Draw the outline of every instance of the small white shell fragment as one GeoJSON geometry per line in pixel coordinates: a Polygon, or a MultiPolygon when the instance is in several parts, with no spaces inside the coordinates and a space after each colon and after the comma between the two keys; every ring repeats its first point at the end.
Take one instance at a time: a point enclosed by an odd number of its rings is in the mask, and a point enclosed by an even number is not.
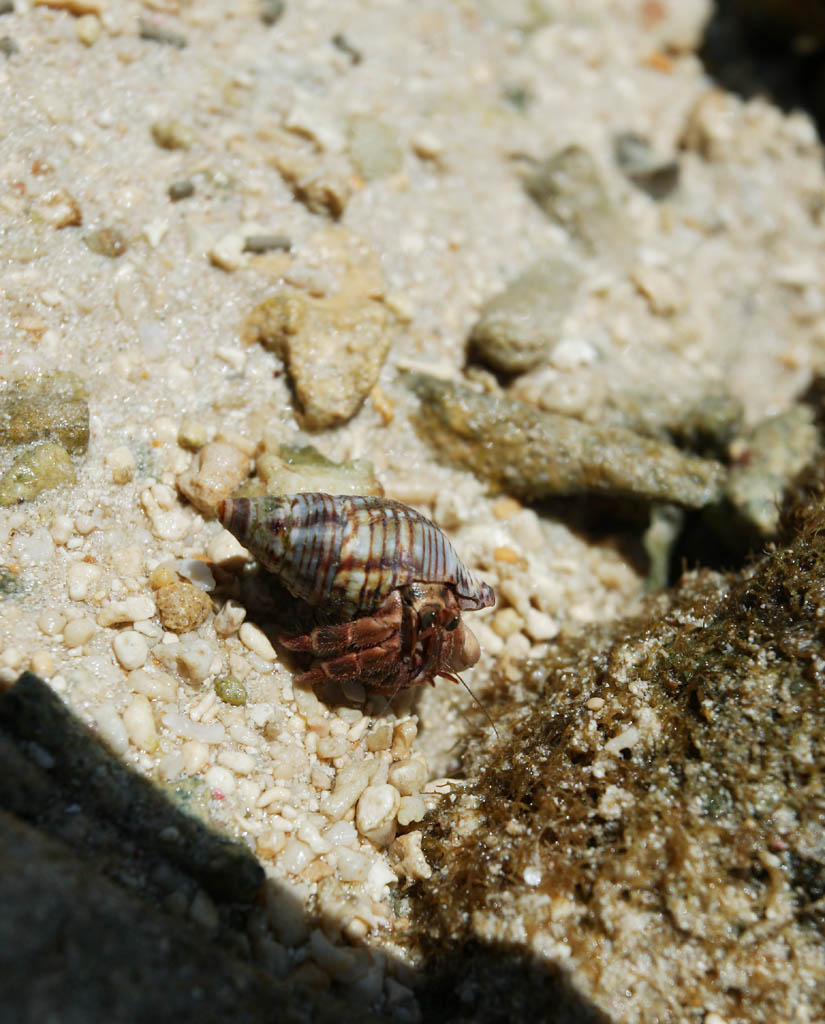
{"type": "Polygon", "coordinates": [[[66,624],[67,619],[63,614],[56,609],[51,608],[43,611],[37,621],[38,626],[43,633],[47,636],[56,636],[62,632],[66,624]]]}
{"type": "Polygon", "coordinates": [[[32,671],[43,679],[48,679],[54,674],[56,667],[54,659],[50,651],[44,650],[37,650],[32,655],[30,661],[30,666],[32,671]]]}
{"type": "Polygon", "coordinates": [[[142,491],[140,497],[141,504],[151,524],[152,532],[157,539],[164,540],[182,540],[190,530],[192,523],[190,515],[182,509],[176,508],[167,503],[168,494],[174,494],[164,485],[155,485],[142,491]]]}
{"type": "Polygon", "coordinates": [[[289,874],[296,875],[300,873],[314,857],[313,851],[307,844],[291,836],[287,842],[279,858],[279,864],[289,874]]]}
{"type": "Polygon", "coordinates": [[[147,596],[141,595],[134,595],[120,601],[114,601],[104,606],[98,614],[97,623],[101,626],[109,626],[128,622],[132,623],[149,619],[155,615],[156,609],[155,602],[147,596]]]}
{"type": "Polygon", "coordinates": [[[126,630],[116,636],[112,644],[114,654],[121,666],[127,670],[139,669],[145,663],[149,650],[148,643],[142,635],[133,630],[126,630]]]}
{"type": "Polygon", "coordinates": [[[107,453],[105,461],[114,483],[121,485],[128,483],[133,479],[136,467],[135,459],[130,449],[124,445],[113,449],[107,453]]]}
{"type": "Polygon", "coordinates": [[[128,679],[129,689],[136,693],[140,693],[152,700],[164,700],[170,703],[174,700],[177,693],[177,684],[173,678],[165,672],[147,672],[143,669],[134,669],[129,675],[128,679]]]}
{"type": "Polygon", "coordinates": [[[422,159],[436,160],[442,155],[444,148],[442,140],[436,135],[428,130],[424,129],[416,133],[411,140],[411,145],[415,153],[422,159]]]}
{"type": "Polygon", "coordinates": [[[558,623],[546,613],[534,608],[529,608],[526,613],[525,622],[525,631],[534,642],[540,642],[553,639],[558,633],[560,628],[558,623]]]}
{"type": "Polygon", "coordinates": [[[331,856],[334,860],[337,875],[341,881],[352,883],[365,881],[368,875],[370,867],[370,859],[366,854],[346,846],[338,846],[331,856]]]}
{"type": "Polygon", "coordinates": [[[128,750],[129,738],[124,722],[111,701],[105,701],[92,712],[99,734],[115,754],[123,754],[128,750]]]}
{"type": "Polygon", "coordinates": [[[246,617],[246,608],[234,599],[229,598],[214,619],[214,627],[217,635],[225,638],[237,632],[246,617]]]}
{"type": "Polygon", "coordinates": [[[63,637],[65,645],[70,648],[75,648],[84,645],[94,634],[97,628],[95,623],[91,619],[83,617],[69,621],[64,628],[63,633],[63,637]]]}
{"type": "Polygon", "coordinates": [[[316,825],[311,822],[307,821],[297,830],[297,837],[308,845],[318,855],[329,853],[333,848],[332,843],[327,839],[322,837],[316,825]]]}
{"type": "Polygon", "coordinates": [[[339,820],[356,802],[367,786],[370,778],[376,767],[375,761],[361,761],[347,765],[338,772],[333,790],[322,797],[321,802],[321,811],[325,816],[334,821],[339,820]]]}
{"type": "Polygon", "coordinates": [[[18,647],[10,646],[4,650],[0,656],[0,663],[5,667],[12,669],[19,669],[23,662],[25,657],[23,653],[18,647]]]}
{"type": "Polygon", "coordinates": [[[419,821],[423,819],[426,812],[426,808],[423,800],[420,795],[415,795],[405,796],[401,797],[397,814],[398,825],[405,826],[414,821],[419,821]]]}
{"type": "Polygon", "coordinates": [[[247,775],[253,772],[256,767],[256,762],[254,757],[242,751],[225,750],[219,754],[217,759],[218,763],[238,774],[247,775]]]}
{"type": "Polygon", "coordinates": [[[225,271],[230,272],[240,268],[246,263],[248,258],[244,252],[245,239],[240,233],[229,233],[214,242],[208,252],[210,262],[215,266],[225,271]]]}
{"type": "Polygon", "coordinates": [[[168,669],[177,670],[191,681],[199,683],[204,681],[210,673],[213,657],[213,651],[208,642],[193,637],[184,639],[178,642],[158,644],[153,650],[153,655],[168,669]]]}
{"type": "Polygon", "coordinates": [[[376,858],[371,867],[365,885],[365,889],[377,902],[386,896],[384,890],[385,886],[391,885],[397,882],[397,876],[387,865],[383,858],[376,858]]]}
{"type": "Polygon", "coordinates": [[[70,599],[74,601],[84,601],[88,598],[91,591],[101,574],[101,570],[99,566],[92,563],[80,562],[72,562],[67,569],[67,588],[70,599]]]}
{"type": "Polygon", "coordinates": [[[217,791],[226,796],[230,795],[235,791],[236,785],[236,781],[232,772],[228,769],[221,766],[215,765],[208,770],[205,774],[205,780],[212,790],[217,791]]]}
{"type": "Polygon", "coordinates": [[[206,592],[210,592],[215,589],[215,580],[207,563],[199,559],[193,558],[185,558],[175,561],[175,568],[178,573],[198,588],[206,592]]]}
{"type": "Polygon", "coordinates": [[[388,784],[367,786],[359,799],[356,810],[356,826],[361,834],[379,846],[385,846],[395,837],[396,819],[400,803],[400,795],[393,785],[388,784]]]}
{"type": "Polygon", "coordinates": [[[431,878],[432,870],[427,862],[421,847],[422,833],[418,831],[412,831],[396,838],[388,849],[390,863],[401,876],[409,880],[421,880],[431,878]]]}
{"type": "Polygon", "coordinates": [[[242,644],[265,661],[271,662],[277,660],[277,654],[271,643],[260,628],[249,622],[244,622],[239,629],[238,635],[242,644]]]}
{"type": "Polygon", "coordinates": [[[323,760],[332,760],[345,755],[348,748],[346,737],[329,735],[318,738],[316,752],[318,757],[323,760]]]}
{"type": "Polygon", "coordinates": [[[188,740],[182,744],[181,748],[184,770],[189,774],[195,774],[201,771],[205,767],[208,762],[209,756],[209,749],[206,743],[196,740],[188,740]]]}
{"type": "Polygon", "coordinates": [[[229,531],[222,529],[216,536],[211,539],[206,548],[206,553],[209,559],[216,564],[233,559],[248,559],[249,553],[229,531]]]}
{"type": "Polygon", "coordinates": [[[158,744],[158,737],[151,705],[147,697],[141,694],[135,694],[123,713],[123,721],[130,740],[141,749],[147,752],[155,750],[158,744]]]}
{"type": "Polygon", "coordinates": [[[219,722],[204,723],[196,722],[184,715],[174,712],[167,712],[161,719],[164,726],[177,736],[189,740],[195,740],[205,744],[215,744],[223,742],[225,735],[225,727],[219,722]]]}
{"type": "Polygon", "coordinates": [[[69,540],[74,531],[74,524],[72,519],[68,515],[63,514],[55,516],[51,528],[51,535],[55,544],[63,545],[69,540]]]}
{"type": "Polygon", "coordinates": [[[523,872],[523,878],[526,885],[533,887],[537,886],[541,883],[542,877],[542,872],[538,867],[531,866],[525,868],[523,872]]]}

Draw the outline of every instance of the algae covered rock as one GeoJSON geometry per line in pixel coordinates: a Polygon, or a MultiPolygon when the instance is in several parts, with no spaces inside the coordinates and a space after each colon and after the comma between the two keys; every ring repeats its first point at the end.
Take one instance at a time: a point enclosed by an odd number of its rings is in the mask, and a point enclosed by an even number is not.
{"type": "Polygon", "coordinates": [[[25,448],[16,458],[0,479],[0,507],[32,500],[44,491],[68,484],[73,484],[76,480],[75,471],[68,453],[64,447],[52,442],[45,442],[25,448]]]}
{"type": "Polygon", "coordinates": [[[274,445],[275,451],[268,450],[269,442],[265,438],[264,443],[265,452],[256,459],[256,475],[238,490],[237,496],[254,497],[269,494],[288,494],[320,491],[332,494],[382,495],[383,491],[375,476],[372,464],[367,460],[359,459],[335,463],[311,445],[274,445]]]}
{"type": "Polygon", "coordinates": [[[737,459],[730,471],[726,493],[740,517],[758,538],[773,536],[779,526],[780,510],[784,495],[793,478],[812,461],[818,446],[818,433],[814,420],[814,412],[808,405],[798,404],[785,412],[762,421],[737,443],[736,452],[737,459]]]}
{"type": "MultiPolygon", "coordinates": [[[[825,868],[825,789],[821,769],[825,738],[825,618],[825,479],[820,475],[809,499],[795,514],[796,531],[790,541],[738,575],[702,573],[685,577],[673,594],[657,596],[638,619],[564,638],[528,676],[535,691],[530,700],[495,717],[500,741],[485,747],[475,736],[462,765],[463,782],[429,820],[423,847],[434,874],[411,894],[413,939],[441,969],[433,990],[460,990],[462,1020],[494,1021],[496,995],[514,975],[505,958],[488,957],[486,973],[474,971],[478,950],[520,950],[524,959],[566,972],[580,993],[614,1020],[739,1019],[766,1023],[793,1019],[801,1006],[808,1021],[825,1017],[825,995],[819,981],[825,970],[825,918],[821,906],[825,868]],[[461,988],[470,971],[476,984],[461,988]]],[[[521,1019],[542,1019],[544,993],[536,987],[521,1019]]]]}
{"type": "Polygon", "coordinates": [[[0,446],[8,446],[42,440],[56,441],[72,454],[84,454],[88,446],[89,434],[89,410],[85,387],[82,382],[73,372],[58,371],[53,373],[32,375],[6,384],[0,391],[0,446]]]}
{"type": "Polygon", "coordinates": [[[702,507],[720,499],[726,472],[719,462],[686,454],[670,444],[620,428],[603,428],[494,394],[484,394],[458,384],[423,375],[409,375],[406,381],[422,402],[415,422],[422,435],[449,461],[471,469],[494,488],[528,500],[584,493],[623,496],[652,501],[665,501],[689,507],[702,507]]]}

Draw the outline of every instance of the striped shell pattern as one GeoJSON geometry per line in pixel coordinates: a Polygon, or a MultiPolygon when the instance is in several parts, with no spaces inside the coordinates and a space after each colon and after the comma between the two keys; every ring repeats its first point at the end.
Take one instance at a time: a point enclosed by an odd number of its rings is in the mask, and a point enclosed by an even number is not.
{"type": "Polygon", "coordinates": [[[454,588],[461,610],[479,609],[494,604],[494,591],[462,564],[449,540],[434,523],[401,502],[366,496],[333,496],[322,493],[302,493],[293,495],[230,499],[221,503],[217,512],[221,522],[291,593],[315,607],[333,606],[352,616],[378,608],[394,589],[416,582],[449,584],[454,588]]]}

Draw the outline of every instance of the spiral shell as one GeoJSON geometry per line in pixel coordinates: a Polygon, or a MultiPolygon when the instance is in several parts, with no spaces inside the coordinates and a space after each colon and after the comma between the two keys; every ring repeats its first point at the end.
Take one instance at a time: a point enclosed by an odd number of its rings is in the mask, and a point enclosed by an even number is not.
{"type": "Polygon", "coordinates": [[[453,586],[461,610],[479,609],[494,604],[494,591],[463,565],[448,539],[434,523],[403,503],[370,496],[333,496],[322,493],[225,499],[218,507],[218,519],[293,594],[315,607],[332,606],[351,616],[378,608],[393,590],[413,582],[441,583],[453,586]]]}

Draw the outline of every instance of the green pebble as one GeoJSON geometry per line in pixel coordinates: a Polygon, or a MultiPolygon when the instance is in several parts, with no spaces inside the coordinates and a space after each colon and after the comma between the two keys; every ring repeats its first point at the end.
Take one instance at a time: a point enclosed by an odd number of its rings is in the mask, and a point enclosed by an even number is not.
{"type": "Polygon", "coordinates": [[[214,685],[216,694],[219,698],[230,705],[239,706],[245,705],[248,696],[246,688],[242,682],[231,676],[217,678],[214,685]]]}
{"type": "Polygon", "coordinates": [[[73,484],[76,480],[75,471],[68,453],[62,446],[52,442],[47,442],[26,449],[17,457],[0,479],[0,507],[7,506],[34,499],[42,492],[66,484],[73,484]]]}

